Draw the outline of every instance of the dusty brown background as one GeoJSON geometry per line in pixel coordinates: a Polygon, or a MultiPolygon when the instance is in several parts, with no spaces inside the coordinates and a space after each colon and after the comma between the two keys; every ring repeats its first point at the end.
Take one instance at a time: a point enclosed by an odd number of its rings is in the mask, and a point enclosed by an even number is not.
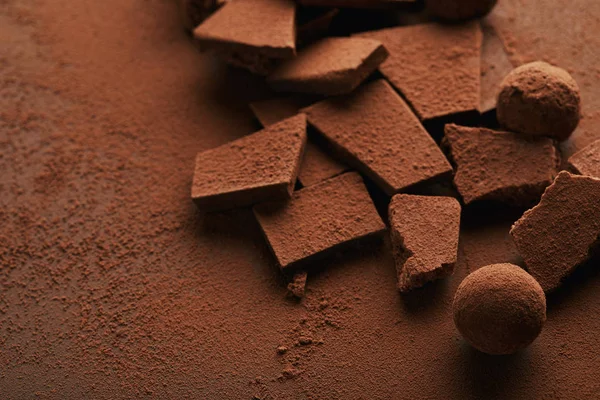
{"type": "MultiPolygon", "coordinates": [[[[518,261],[507,231],[518,212],[497,218],[498,211],[478,210],[481,216],[464,220],[456,276],[404,299],[397,293],[394,267],[387,245],[366,247],[327,262],[325,272],[310,277],[307,298],[299,304],[285,299],[285,287],[250,213],[245,210],[200,218],[188,196],[195,152],[230,141],[257,128],[245,103],[267,97],[262,84],[247,74],[225,68],[197,52],[180,27],[175,5],[169,0],[0,0],[0,394],[7,399],[201,398],[206,399],[297,399],[536,398],[590,399],[600,397],[598,354],[600,347],[600,277],[589,267],[549,300],[548,322],[541,336],[529,349],[512,357],[488,357],[470,350],[457,335],[449,312],[453,292],[468,270],[493,262],[518,261]],[[276,353],[278,345],[290,348],[283,356],[276,353]]],[[[594,124],[600,121],[599,2],[592,0],[523,1],[503,0],[491,18],[502,31],[516,63],[541,57],[570,69],[582,87],[586,115],[576,141],[581,144],[600,133],[594,124]]]]}

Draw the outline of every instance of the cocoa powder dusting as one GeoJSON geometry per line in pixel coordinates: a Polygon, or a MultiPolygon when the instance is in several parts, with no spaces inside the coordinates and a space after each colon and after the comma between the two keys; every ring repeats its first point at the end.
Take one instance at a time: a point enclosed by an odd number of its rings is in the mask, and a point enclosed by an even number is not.
{"type": "MultiPolygon", "coordinates": [[[[538,339],[523,353],[494,359],[474,351],[462,341],[452,322],[451,303],[456,288],[469,271],[490,263],[515,262],[514,246],[504,240],[519,215],[464,211],[455,275],[404,297],[398,295],[390,244],[360,244],[350,253],[339,253],[313,264],[308,288],[302,301],[286,298],[286,285],[249,209],[201,215],[189,198],[194,155],[252,133],[256,127],[246,104],[266,97],[266,85],[246,72],[226,68],[211,57],[199,54],[182,28],[176,2],[161,0],[139,1],[7,0],[0,2],[0,247],[0,392],[5,399],[125,399],[129,398],[186,399],[286,399],[545,398],[584,399],[597,397],[600,385],[596,351],[600,346],[600,275],[593,269],[580,269],[548,298],[548,319],[538,339]]],[[[600,3],[591,0],[557,1],[540,8],[533,3],[505,0],[491,13],[502,17],[519,14],[524,18],[503,20],[503,40],[512,33],[512,57],[526,57],[528,52],[537,52],[535,59],[554,58],[558,42],[581,87],[585,114],[579,129],[594,118],[594,106],[600,105],[597,53],[578,51],[598,43],[594,31],[600,3]],[[577,22],[581,28],[575,36],[567,29],[556,29],[556,17],[566,28],[577,22]]]]}

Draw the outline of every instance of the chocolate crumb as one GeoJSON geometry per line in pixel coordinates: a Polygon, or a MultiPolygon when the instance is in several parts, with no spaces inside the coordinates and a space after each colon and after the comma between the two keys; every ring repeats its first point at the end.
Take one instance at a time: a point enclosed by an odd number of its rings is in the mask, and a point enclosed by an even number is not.
{"type": "Polygon", "coordinates": [[[304,297],[306,283],[307,277],[307,271],[301,271],[296,273],[295,273],[290,283],[288,283],[287,288],[289,294],[299,299],[304,297]]]}

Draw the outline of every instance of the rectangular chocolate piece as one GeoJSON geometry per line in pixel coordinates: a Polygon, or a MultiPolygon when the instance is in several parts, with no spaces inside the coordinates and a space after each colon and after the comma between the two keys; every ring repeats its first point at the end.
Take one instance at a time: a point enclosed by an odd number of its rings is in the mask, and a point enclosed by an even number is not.
{"type": "Polygon", "coordinates": [[[191,193],[193,199],[199,208],[205,211],[211,211],[250,205],[267,200],[289,199],[293,190],[306,142],[306,117],[302,113],[296,116],[280,122],[263,130],[216,148],[199,153],[196,158],[196,163],[191,193]]]}
{"type": "Polygon", "coordinates": [[[307,114],[309,122],[317,129],[347,163],[369,177],[389,195],[394,194],[413,185],[451,175],[452,168],[439,148],[401,97],[382,79],[359,88],[350,95],[326,99],[303,110],[307,114]]]}
{"type": "Polygon", "coordinates": [[[330,252],[356,240],[378,234],[385,230],[385,226],[376,210],[360,176],[356,173],[347,173],[316,185],[301,190],[294,193],[291,201],[271,202],[255,205],[254,212],[273,253],[282,269],[287,269],[325,255],[330,252]]]}

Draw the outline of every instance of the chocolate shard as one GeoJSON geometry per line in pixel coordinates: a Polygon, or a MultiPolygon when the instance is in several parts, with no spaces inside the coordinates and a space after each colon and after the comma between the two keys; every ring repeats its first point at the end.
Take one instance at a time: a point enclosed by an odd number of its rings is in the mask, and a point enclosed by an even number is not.
{"type": "Polygon", "coordinates": [[[461,209],[460,205],[456,199],[449,197],[408,195],[398,194],[393,197],[389,206],[389,217],[392,247],[397,271],[399,291],[406,292],[422,286],[431,281],[445,277],[453,273],[457,258],[461,209]]]}
{"type": "MultiPolygon", "coordinates": [[[[338,175],[347,170],[347,166],[332,157],[328,154],[312,141],[309,136],[304,155],[298,175],[299,182],[305,187],[313,185],[338,175]]],[[[297,114],[302,107],[310,104],[310,100],[303,97],[294,96],[290,97],[278,98],[252,103],[250,105],[251,109],[259,121],[264,127],[283,119],[297,114]]]]}
{"type": "Polygon", "coordinates": [[[478,21],[459,25],[425,24],[391,28],[361,33],[357,36],[378,40],[382,42],[390,54],[387,60],[380,65],[380,71],[397,90],[401,92],[414,109],[420,119],[426,120],[479,110],[480,97],[480,55],[482,35],[478,21]]]}
{"type": "Polygon", "coordinates": [[[326,99],[303,110],[307,114],[309,122],[317,129],[346,163],[355,168],[371,179],[390,196],[413,185],[451,175],[452,168],[439,148],[401,97],[382,79],[359,88],[350,95],[326,99]]]}
{"type": "Polygon", "coordinates": [[[449,149],[450,155],[456,165],[456,173],[454,179],[455,186],[463,198],[465,204],[483,200],[492,200],[518,206],[529,206],[537,202],[547,186],[551,184],[558,171],[559,154],[552,140],[548,138],[531,138],[508,132],[493,131],[489,129],[465,127],[452,124],[446,124],[444,142],[449,149]]]}
{"type": "Polygon", "coordinates": [[[380,234],[386,228],[376,210],[361,178],[357,173],[347,173],[316,185],[294,192],[291,201],[270,202],[259,204],[254,207],[254,212],[274,255],[282,269],[291,269],[315,259],[325,256],[329,253],[360,239],[380,234]]]}
{"type": "Polygon", "coordinates": [[[513,67],[504,48],[503,44],[494,27],[484,20],[481,24],[483,34],[483,38],[481,52],[481,79],[480,112],[485,113],[495,109],[498,95],[500,90],[500,85],[506,75],[512,71],[513,67]]]}
{"type": "Polygon", "coordinates": [[[510,232],[518,250],[526,264],[528,271],[540,284],[546,293],[559,287],[564,279],[568,276],[580,265],[589,259],[590,254],[598,248],[600,232],[600,179],[575,175],[563,171],[556,178],[552,185],[547,188],[539,204],[526,212],[513,226],[510,232]]]}
{"type": "Polygon", "coordinates": [[[570,169],[579,174],[600,178],[600,139],[587,146],[569,158],[568,162],[570,169]]]}
{"type": "Polygon", "coordinates": [[[388,56],[387,51],[379,41],[370,39],[339,37],[329,37],[321,40],[300,51],[298,57],[284,62],[274,70],[267,79],[270,86],[276,90],[281,91],[322,94],[323,95],[337,95],[350,93],[380,65],[388,56]]]}
{"type": "Polygon", "coordinates": [[[199,208],[206,212],[250,205],[267,200],[289,199],[293,190],[306,142],[306,115],[300,114],[258,132],[213,149],[202,152],[197,155],[191,193],[193,199],[199,208]]]}
{"type": "Polygon", "coordinates": [[[418,0],[298,0],[299,4],[306,6],[332,7],[347,8],[374,9],[383,9],[403,7],[415,4],[418,0]]]}
{"type": "Polygon", "coordinates": [[[278,60],[294,57],[296,53],[295,40],[295,25],[296,3],[291,0],[246,0],[242,1],[232,1],[228,3],[212,15],[194,30],[194,36],[198,41],[201,48],[211,50],[223,57],[231,64],[248,69],[257,74],[266,75],[272,70],[278,60]]]}
{"type": "Polygon", "coordinates": [[[292,280],[288,283],[287,288],[289,295],[294,297],[300,299],[304,297],[307,278],[307,271],[298,271],[293,275],[292,280]]]}

